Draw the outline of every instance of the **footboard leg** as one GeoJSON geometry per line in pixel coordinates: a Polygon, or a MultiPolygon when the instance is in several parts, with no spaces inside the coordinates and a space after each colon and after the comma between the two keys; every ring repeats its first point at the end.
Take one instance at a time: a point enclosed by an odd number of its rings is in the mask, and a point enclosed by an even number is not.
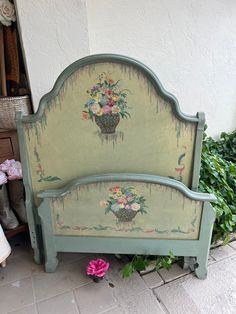
{"type": "Polygon", "coordinates": [[[197,259],[197,265],[198,263],[196,270],[195,268],[195,273],[198,278],[201,279],[205,279],[207,276],[207,268],[208,258],[208,254],[203,254],[205,255],[198,256],[197,259]]]}
{"type": "Polygon", "coordinates": [[[203,210],[202,221],[201,225],[199,241],[200,243],[199,251],[197,257],[197,267],[195,271],[196,276],[200,279],[205,279],[207,276],[207,268],[209,252],[210,248],[211,238],[214,220],[215,220],[215,209],[207,202],[205,202],[204,205],[203,210]]]}
{"type": "Polygon", "coordinates": [[[35,263],[39,265],[42,264],[42,258],[41,254],[39,250],[39,248],[33,248],[34,252],[34,259],[35,263]]]}
{"type": "Polygon", "coordinates": [[[45,271],[48,272],[53,272],[55,271],[58,264],[57,253],[55,246],[54,239],[53,229],[52,225],[51,212],[50,203],[49,199],[44,199],[38,209],[39,215],[41,219],[42,230],[43,240],[44,249],[45,267],[45,271]]]}
{"type": "Polygon", "coordinates": [[[55,252],[54,251],[53,255],[51,251],[50,254],[45,257],[45,271],[48,272],[53,272],[55,271],[58,264],[58,262],[57,253],[55,252]]]}

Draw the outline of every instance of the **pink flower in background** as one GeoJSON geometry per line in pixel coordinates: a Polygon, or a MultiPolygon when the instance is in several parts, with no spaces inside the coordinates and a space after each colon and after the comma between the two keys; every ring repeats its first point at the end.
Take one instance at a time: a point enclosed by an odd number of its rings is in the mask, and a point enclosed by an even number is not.
{"type": "Polygon", "coordinates": [[[86,271],[87,275],[99,277],[101,278],[104,277],[109,267],[109,263],[105,261],[102,259],[98,259],[94,260],[91,260],[88,265],[86,271]]]}
{"type": "Polygon", "coordinates": [[[1,164],[0,165],[0,171],[7,172],[7,171],[9,168],[10,167],[16,162],[14,159],[10,159],[12,160],[6,160],[1,164]]]}
{"type": "Polygon", "coordinates": [[[15,161],[15,163],[14,163],[8,168],[7,172],[8,178],[9,180],[13,180],[22,179],[22,172],[21,163],[19,161],[15,161]]]}
{"type": "Polygon", "coordinates": [[[7,177],[5,173],[1,171],[0,172],[0,185],[2,185],[6,183],[7,183],[7,177]]]}

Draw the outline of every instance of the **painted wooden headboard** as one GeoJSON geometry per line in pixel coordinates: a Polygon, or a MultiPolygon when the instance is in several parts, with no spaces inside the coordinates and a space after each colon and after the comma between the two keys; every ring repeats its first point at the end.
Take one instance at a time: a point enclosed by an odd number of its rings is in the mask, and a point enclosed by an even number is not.
{"type": "Polygon", "coordinates": [[[27,199],[27,210],[31,233],[32,244],[38,256],[34,257],[39,260],[39,235],[40,223],[35,209],[39,204],[36,194],[41,190],[61,188],[71,180],[85,176],[109,173],[143,173],[149,175],[156,175],[173,178],[183,183],[193,191],[197,191],[199,176],[202,138],[205,120],[203,113],[198,113],[194,116],[187,116],[181,112],[176,98],[165,91],[155,74],[143,64],[133,59],[119,55],[103,54],[89,56],[75,62],[65,69],[58,78],[52,90],[41,99],[38,110],[36,114],[25,117],[18,113],[18,131],[20,139],[21,153],[27,199]]]}

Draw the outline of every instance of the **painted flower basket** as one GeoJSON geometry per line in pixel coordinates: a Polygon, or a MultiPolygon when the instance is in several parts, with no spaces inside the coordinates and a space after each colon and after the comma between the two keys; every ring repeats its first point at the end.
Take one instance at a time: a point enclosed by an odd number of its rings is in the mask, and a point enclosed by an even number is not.
{"type": "Polygon", "coordinates": [[[145,204],[145,198],[139,194],[135,188],[131,187],[124,188],[124,187],[115,186],[115,187],[110,188],[111,195],[110,193],[108,200],[101,200],[99,205],[105,209],[105,213],[111,212],[115,215],[119,222],[131,222],[139,212],[142,214],[147,213],[144,207],[148,207],[145,204]]]}
{"type": "Polygon", "coordinates": [[[108,114],[110,115],[95,116],[95,120],[96,124],[100,127],[101,133],[106,134],[111,134],[115,133],[117,125],[118,125],[120,120],[120,116],[117,114],[108,114]]]}
{"type": "Polygon", "coordinates": [[[85,105],[86,110],[83,111],[83,119],[85,120],[94,119],[96,124],[98,125],[100,129],[102,134],[112,134],[116,132],[116,128],[120,121],[120,118],[127,118],[131,116],[127,111],[127,104],[126,99],[128,90],[125,89],[121,90],[119,86],[119,80],[115,82],[114,80],[109,77],[106,73],[102,73],[98,78],[98,82],[89,90],[86,92],[89,94],[89,98],[85,105]]]}

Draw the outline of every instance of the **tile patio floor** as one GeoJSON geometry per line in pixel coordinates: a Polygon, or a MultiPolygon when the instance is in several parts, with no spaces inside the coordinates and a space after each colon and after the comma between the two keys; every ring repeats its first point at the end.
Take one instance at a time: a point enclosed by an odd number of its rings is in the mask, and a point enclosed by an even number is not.
{"type": "Polygon", "coordinates": [[[141,275],[135,273],[130,279],[121,279],[122,262],[113,256],[109,255],[103,256],[109,261],[111,266],[107,278],[98,284],[93,282],[85,274],[85,268],[88,260],[99,255],[77,254],[59,254],[60,263],[55,273],[46,275],[42,266],[34,264],[29,242],[25,235],[18,235],[11,242],[13,252],[8,259],[6,268],[0,268],[0,314],[10,313],[21,314],[101,314],[119,314],[123,313],[138,314],[197,314],[201,313],[228,314],[236,314],[236,240],[229,245],[211,250],[209,261],[208,276],[207,280],[199,280],[191,273],[183,271],[176,263],[170,271],[162,270],[158,273],[154,271],[141,275]]]}

